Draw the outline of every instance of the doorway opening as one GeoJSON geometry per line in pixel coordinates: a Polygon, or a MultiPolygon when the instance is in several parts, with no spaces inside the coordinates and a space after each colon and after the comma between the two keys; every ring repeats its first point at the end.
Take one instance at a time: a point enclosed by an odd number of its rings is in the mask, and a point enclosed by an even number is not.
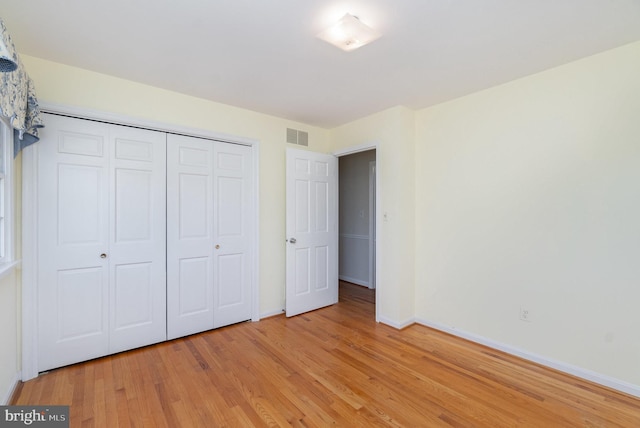
{"type": "Polygon", "coordinates": [[[339,250],[339,258],[338,271],[340,283],[340,294],[347,287],[358,286],[363,287],[360,294],[375,303],[376,271],[376,149],[371,149],[354,153],[347,154],[338,158],[339,168],[339,212],[338,216],[339,232],[338,238],[339,250]]]}

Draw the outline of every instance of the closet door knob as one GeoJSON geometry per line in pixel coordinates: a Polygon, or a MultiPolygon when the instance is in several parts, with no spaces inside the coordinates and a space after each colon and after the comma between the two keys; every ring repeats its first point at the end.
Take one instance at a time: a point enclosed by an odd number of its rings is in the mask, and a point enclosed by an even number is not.
{"type": "Polygon", "coordinates": [[[100,253],[100,258],[104,259],[107,258],[107,254],[106,253],[102,253],[101,255],[100,253]]]}
{"type": "Polygon", "coordinates": [[[216,244],[218,245],[215,245],[215,249],[220,249],[220,245],[216,244]]]}

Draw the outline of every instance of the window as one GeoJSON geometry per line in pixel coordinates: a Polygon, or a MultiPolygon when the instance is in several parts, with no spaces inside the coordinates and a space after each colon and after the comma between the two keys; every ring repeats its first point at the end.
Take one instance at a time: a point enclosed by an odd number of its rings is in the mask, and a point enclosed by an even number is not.
{"type": "Polygon", "coordinates": [[[13,248],[12,244],[13,232],[13,185],[12,162],[11,150],[13,145],[13,131],[5,119],[0,120],[0,275],[13,266],[13,248]]]}

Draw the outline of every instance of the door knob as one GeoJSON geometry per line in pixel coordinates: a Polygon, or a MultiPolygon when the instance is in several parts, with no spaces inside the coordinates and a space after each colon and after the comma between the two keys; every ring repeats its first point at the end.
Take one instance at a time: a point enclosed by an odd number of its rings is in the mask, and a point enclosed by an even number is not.
{"type": "Polygon", "coordinates": [[[220,247],[220,246],[218,243],[216,246],[215,244],[215,249],[219,249],[220,247]]]}
{"type": "Polygon", "coordinates": [[[295,244],[297,242],[296,238],[290,238],[289,241],[290,243],[295,244]]]}
{"type": "Polygon", "coordinates": [[[108,256],[107,255],[106,253],[102,253],[101,255],[100,253],[100,258],[104,259],[108,256]]]}

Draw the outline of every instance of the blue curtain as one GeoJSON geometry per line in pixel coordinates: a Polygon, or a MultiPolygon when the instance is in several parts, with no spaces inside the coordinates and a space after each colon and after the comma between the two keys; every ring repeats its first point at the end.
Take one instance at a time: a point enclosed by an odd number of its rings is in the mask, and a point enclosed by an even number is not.
{"type": "Polygon", "coordinates": [[[25,147],[38,141],[38,129],[44,126],[40,113],[32,79],[28,76],[18,56],[13,43],[1,18],[0,21],[0,62],[2,66],[0,70],[0,115],[9,119],[10,124],[14,130],[14,157],[25,147]]]}

